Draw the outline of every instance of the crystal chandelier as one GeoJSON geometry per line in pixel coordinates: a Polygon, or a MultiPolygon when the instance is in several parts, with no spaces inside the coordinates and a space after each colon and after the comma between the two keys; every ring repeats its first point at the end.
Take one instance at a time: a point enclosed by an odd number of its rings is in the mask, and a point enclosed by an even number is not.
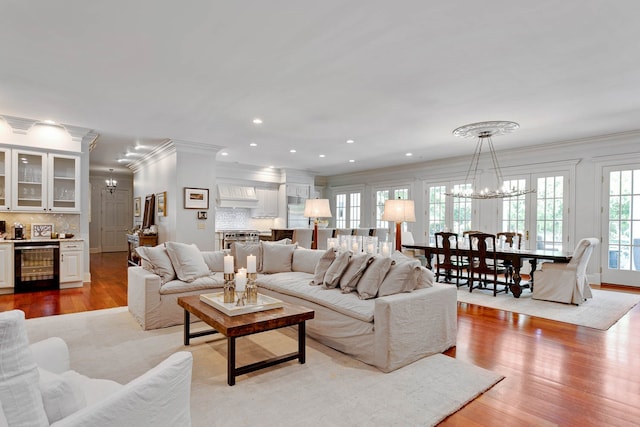
{"type": "Polygon", "coordinates": [[[109,178],[105,180],[106,184],[106,188],[109,192],[109,193],[113,194],[116,189],[117,185],[117,181],[113,179],[113,170],[115,170],[111,168],[110,170],[109,168],[110,173],[110,177],[109,178]]]}
{"type": "Polygon", "coordinates": [[[501,135],[512,132],[519,128],[519,124],[511,121],[488,121],[464,125],[455,129],[452,133],[456,136],[466,138],[477,137],[478,139],[474,153],[464,182],[472,184],[471,188],[457,192],[447,192],[446,195],[459,198],[484,199],[509,198],[535,192],[535,189],[519,189],[515,187],[509,188],[506,187],[491,138],[495,135],[501,135]],[[495,174],[496,185],[495,188],[485,188],[478,191],[478,167],[483,147],[484,142],[487,143],[495,174]]]}

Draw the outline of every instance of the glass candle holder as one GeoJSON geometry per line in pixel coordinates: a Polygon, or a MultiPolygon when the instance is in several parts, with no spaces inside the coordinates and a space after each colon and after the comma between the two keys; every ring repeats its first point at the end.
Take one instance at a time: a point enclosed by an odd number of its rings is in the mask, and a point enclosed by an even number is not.
{"type": "Polygon", "coordinates": [[[224,273],[224,303],[235,303],[235,273],[224,273]]]}
{"type": "Polygon", "coordinates": [[[365,253],[374,255],[377,253],[378,249],[378,237],[376,236],[366,236],[364,240],[363,247],[365,253]]]}

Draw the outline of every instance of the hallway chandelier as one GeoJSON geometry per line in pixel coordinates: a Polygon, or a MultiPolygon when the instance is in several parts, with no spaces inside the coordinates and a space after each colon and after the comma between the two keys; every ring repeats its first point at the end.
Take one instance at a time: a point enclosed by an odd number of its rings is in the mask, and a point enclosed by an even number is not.
{"type": "Polygon", "coordinates": [[[459,191],[452,191],[445,193],[448,196],[459,198],[480,199],[493,199],[514,197],[534,192],[534,189],[518,189],[517,187],[507,188],[505,184],[491,138],[495,135],[501,135],[512,132],[519,128],[519,124],[511,121],[487,121],[464,125],[455,129],[452,133],[456,136],[464,138],[476,137],[478,138],[473,156],[465,178],[465,183],[471,183],[471,188],[459,191]],[[492,188],[486,187],[479,190],[478,167],[484,142],[487,143],[495,175],[496,185],[492,188]]]}
{"type": "Polygon", "coordinates": [[[113,170],[115,170],[111,168],[110,170],[109,168],[110,173],[110,177],[104,181],[107,183],[106,188],[109,192],[109,193],[113,194],[116,189],[117,185],[117,181],[113,179],[113,170]]]}

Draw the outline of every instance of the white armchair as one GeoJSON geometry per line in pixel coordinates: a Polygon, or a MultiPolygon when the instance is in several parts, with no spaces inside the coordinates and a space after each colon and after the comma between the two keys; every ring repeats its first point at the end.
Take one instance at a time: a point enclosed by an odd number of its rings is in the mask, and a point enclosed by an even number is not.
{"type": "Polygon", "coordinates": [[[0,347],[0,358],[3,362],[0,371],[0,426],[53,426],[57,427],[78,426],[114,427],[119,426],[190,426],[190,392],[192,368],[192,355],[188,352],[176,352],[155,367],[125,385],[109,380],[91,379],[70,369],[68,347],[62,339],[54,337],[29,345],[24,324],[24,313],[18,310],[0,313],[0,334],[3,338],[0,347]]]}
{"type": "Polygon", "coordinates": [[[587,298],[591,298],[592,294],[588,280],[586,270],[593,248],[598,245],[599,241],[595,238],[584,238],[577,244],[570,262],[566,264],[560,263],[543,263],[541,270],[534,272],[534,285],[532,298],[537,299],[578,305],[584,302],[587,298]]]}

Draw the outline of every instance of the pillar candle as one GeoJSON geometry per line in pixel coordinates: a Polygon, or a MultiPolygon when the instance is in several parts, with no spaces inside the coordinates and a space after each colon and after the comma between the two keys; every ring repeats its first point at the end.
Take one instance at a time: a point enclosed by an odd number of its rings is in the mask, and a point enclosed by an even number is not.
{"type": "Polygon", "coordinates": [[[248,255],[250,256],[247,256],[247,267],[246,272],[249,273],[256,273],[256,256],[252,255],[248,255]]]}
{"type": "Polygon", "coordinates": [[[224,273],[233,273],[234,271],[234,260],[233,256],[229,255],[225,255],[227,256],[224,256],[224,273]]]}
{"type": "Polygon", "coordinates": [[[247,281],[247,269],[243,268],[239,268],[238,271],[235,276],[235,288],[236,292],[244,292],[247,281]]]}

